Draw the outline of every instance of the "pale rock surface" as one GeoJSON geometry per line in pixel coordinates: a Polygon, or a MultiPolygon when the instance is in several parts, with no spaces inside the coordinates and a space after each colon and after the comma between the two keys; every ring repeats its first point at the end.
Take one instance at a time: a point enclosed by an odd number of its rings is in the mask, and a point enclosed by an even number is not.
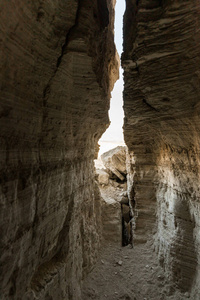
{"type": "Polygon", "coordinates": [[[104,248],[109,242],[113,242],[120,246],[122,245],[122,219],[121,198],[120,194],[122,190],[122,187],[116,187],[112,186],[111,181],[110,179],[109,185],[101,185],[99,186],[102,199],[102,223],[103,227],[102,236],[102,241],[104,248]]]}
{"type": "Polygon", "coordinates": [[[0,143],[0,188],[1,240],[0,251],[1,255],[0,286],[1,300],[45,300],[59,299],[81,300],[81,281],[95,263],[99,250],[102,231],[101,220],[101,198],[95,182],[94,161],[98,147],[97,142],[109,124],[108,113],[110,93],[114,83],[118,76],[118,62],[113,40],[114,9],[112,0],[103,1],[51,0],[12,1],[2,0],[0,4],[0,126],[1,130],[0,143]]]}
{"type": "Polygon", "coordinates": [[[122,56],[125,82],[124,99],[125,122],[124,127],[125,141],[129,150],[129,156],[127,160],[128,182],[128,191],[132,213],[136,221],[135,242],[145,242],[149,239],[154,238],[154,244],[161,264],[164,268],[169,279],[176,284],[177,288],[189,295],[190,299],[196,300],[200,298],[200,216],[200,192],[199,188],[200,174],[200,162],[199,158],[200,148],[200,57],[199,47],[200,43],[199,27],[200,23],[199,2],[195,0],[159,1],[143,0],[138,1],[126,0],[127,7],[124,19],[124,52],[122,56]]]}
{"type": "Polygon", "coordinates": [[[122,232],[121,211],[121,206],[119,202],[111,195],[107,194],[106,197],[103,197],[102,210],[102,222],[103,230],[102,234],[104,243],[112,242],[116,242],[120,246],[122,242],[122,232]]]}
{"type": "Polygon", "coordinates": [[[125,180],[126,170],[126,147],[122,146],[119,146],[106,152],[101,155],[101,159],[105,167],[114,174],[122,181],[125,180]]]}
{"type": "Polygon", "coordinates": [[[110,177],[108,173],[107,174],[106,170],[100,169],[96,169],[97,179],[100,185],[108,185],[109,183],[109,177],[110,177]]]}

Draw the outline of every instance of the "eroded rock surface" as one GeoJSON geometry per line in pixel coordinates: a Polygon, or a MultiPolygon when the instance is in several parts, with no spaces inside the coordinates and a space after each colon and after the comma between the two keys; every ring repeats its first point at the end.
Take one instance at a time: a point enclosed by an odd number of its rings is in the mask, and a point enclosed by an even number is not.
{"type": "Polygon", "coordinates": [[[99,193],[94,180],[94,158],[96,154],[98,140],[107,126],[110,92],[118,75],[118,63],[113,41],[114,1],[109,0],[81,1],[72,0],[22,1],[4,1],[0,2],[0,83],[0,123],[1,133],[0,138],[1,152],[0,156],[1,202],[1,278],[1,300],[54,299],[81,299],[81,280],[95,262],[101,240],[101,206],[99,193]]]}
{"type": "Polygon", "coordinates": [[[126,177],[126,147],[120,146],[117,147],[106,152],[101,155],[101,159],[104,165],[109,171],[115,175],[122,181],[124,181],[126,177]]]}
{"type": "Polygon", "coordinates": [[[199,202],[200,196],[199,192],[200,168],[199,156],[200,146],[200,75],[199,71],[200,59],[199,48],[200,42],[199,27],[200,23],[199,6],[198,1],[141,1],[135,1],[127,0],[127,7],[124,20],[124,44],[123,63],[125,84],[124,97],[125,122],[124,127],[125,141],[129,149],[128,169],[128,186],[129,196],[132,207],[132,213],[136,219],[135,241],[145,242],[155,233],[155,246],[161,263],[169,279],[173,281],[181,291],[189,293],[191,299],[200,299],[200,269],[199,264],[200,256],[200,220],[199,215],[200,207],[199,202]]]}
{"type": "Polygon", "coordinates": [[[110,176],[106,170],[102,169],[96,169],[96,173],[98,182],[100,185],[107,185],[109,184],[109,180],[110,176]]]}

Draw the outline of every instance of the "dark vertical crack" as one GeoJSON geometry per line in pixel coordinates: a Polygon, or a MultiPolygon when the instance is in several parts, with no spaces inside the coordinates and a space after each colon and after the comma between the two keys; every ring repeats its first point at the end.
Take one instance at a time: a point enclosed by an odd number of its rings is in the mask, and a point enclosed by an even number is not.
{"type": "Polygon", "coordinates": [[[143,103],[145,104],[150,108],[155,111],[159,112],[160,111],[155,108],[156,107],[151,106],[151,104],[150,104],[145,100],[147,99],[143,99],[143,103]]]}
{"type": "Polygon", "coordinates": [[[66,36],[65,42],[62,47],[61,54],[58,58],[57,61],[56,68],[56,72],[59,67],[61,63],[63,57],[66,52],[66,49],[70,40],[70,36],[71,34],[74,30],[78,24],[79,15],[80,13],[81,3],[80,3],[81,1],[79,0],[78,3],[77,11],[76,14],[75,23],[69,30],[66,36]]]}
{"type": "Polygon", "coordinates": [[[56,67],[54,71],[45,88],[44,87],[43,95],[43,99],[47,100],[46,99],[47,97],[50,92],[50,89],[51,83],[56,74],[61,63],[63,57],[66,52],[67,47],[69,43],[71,34],[77,26],[78,25],[78,21],[80,12],[81,5],[79,0],[76,14],[75,21],[74,25],[70,28],[66,35],[65,41],[61,49],[61,53],[57,60],[56,67]]]}
{"type": "Polygon", "coordinates": [[[41,153],[40,153],[42,146],[43,136],[45,129],[45,122],[47,118],[48,114],[47,107],[47,101],[50,93],[51,87],[52,82],[56,75],[60,65],[62,61],[62,59],[66,52],[67,47],[69,43],[71,34],[77,26],[80,12],[81,4],[81,0],[78,0],[76,15],[74,24],[68,31],[66,35],[65,41],[62,47],[60,56],[58,58],[56,63],[56,67],[46,86],[43,91],[43,98],[42,96],[43,102],[43,110],[41,128],[41,135],[39,139],[39,160],[41,163],[41,153]]]}

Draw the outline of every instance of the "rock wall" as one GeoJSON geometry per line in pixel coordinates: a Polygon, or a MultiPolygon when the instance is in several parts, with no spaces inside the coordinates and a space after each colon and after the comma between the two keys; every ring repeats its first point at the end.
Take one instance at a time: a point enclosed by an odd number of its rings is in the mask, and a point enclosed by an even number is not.
{"type": "Polygon", "coordinates": [[[1,258],[0,283],[2,300],[14,299],[18,300],[37,299],[48,300],[57,299],[81,299],[81,292],[80,288],[82,279],[94,263],[98,252],[101,236],[101,208],[99,192],[94,181],[94,160],[98,147],[97,142],[107,126],[110,92],[118,75],[118,63],[113,39],[114,7],[114,0],[95,1],[61,0],[7,1],[2,0],[0,4],[0,124],[1,131],[0,138],[1,152],[0,156],[1,242],[1,258]]]}
{"type": "Polygon", "coordinates": [[[127,7],[124,19],[124,52],[122,56],[125,82],[124,97],[125,122],[124,127],[125,141],[129,149],[128,172],[128,182],[129,196],[132,206],[132,211],[136,219],[135,241],[143,242],[154,236],[155,246],[161,263],[169,277],[181,291],[190,293],[191,299],[199,299],[200,281],[200,269],[199,265],[200,255],[200,195],[199,191],[200,165],[199,155],[200,147],[200,124],[199,120],[200,108],[200,73],[199,69],[200,61],[199,47],[200,41],[199,29],[200,21],[200,13],[199,2],[195,0],[189,1],[178,0],[174,1],[142,0],[136,1],[126,0],[127,7]]]}

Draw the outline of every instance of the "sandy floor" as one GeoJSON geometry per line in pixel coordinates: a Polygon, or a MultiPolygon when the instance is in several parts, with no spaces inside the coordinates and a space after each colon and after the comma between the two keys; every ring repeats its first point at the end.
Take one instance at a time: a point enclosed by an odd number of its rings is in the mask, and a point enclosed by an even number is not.
{"type": "Polygon", "coordinates": [[[178,292],[174,293],[175,290],[173,286],[168,284],[161,267],[156,264],[156,256],[152,249],[151,245],[147,243],[147,244],[136,245],[132,250],[129,246],[123,248],[113,244],[106,247],[101,254],[98,262],[93,270],[84,282],[83,295],[83,300],[96,299],[101,300],[105,299],[112,300],[120,299],[121,300],[157,300],[168,299],[179,300],[188,299],[189,295],[185,294],[181,294],[178,292]]]}
{"type": "MultiPolygon", "coordinates": [[[[129,246],[123,247],[114,243],[105,245],[102,248],[97,264],[83,283],[83,296],[82,300],[88,300],[92,299],[101,300],[163,300],[184,300],[190,298],[188,294],[182,294],[178,291],[173,283],[169,284],[163,270],[157,263],[157,257],[153,249],[153,245],[149,242],[145,244],[136,244],[133,249],[129,246]]],[[[119,194],[120,188],[106,188],[100,190],[104,198],[113,196],[116,200],[116,193],[119,194]]]]}

